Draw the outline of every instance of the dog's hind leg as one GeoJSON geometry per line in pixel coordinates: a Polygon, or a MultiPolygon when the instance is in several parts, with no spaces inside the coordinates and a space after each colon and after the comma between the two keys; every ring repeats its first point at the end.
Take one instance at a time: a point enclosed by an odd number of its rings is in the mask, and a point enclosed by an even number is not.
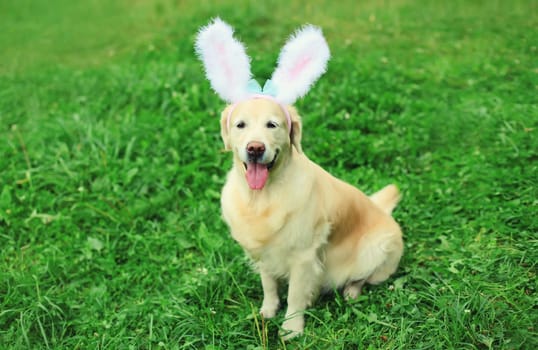
{"type": "Polygon", "coordinates": [[[343,293],[346,300],[350,300],[355,299],[361,294],[363,285],[366,281],[366,279],[360,279],[362,280],[351,281],[349,282],[345,285],[343,293]]]}
{"type": "Polygon", "coordinates": [[[389,238],[387,242],[386,242],[381,246],[386,255],[384,261],[380,265],[376,267],[374,271],[366,280],[369,284],[378,284],[384,281],[397,270],[398,265],[401,257],[403,253],[403,243],[402,239],[400,235],[394,235],[389,238]]]}

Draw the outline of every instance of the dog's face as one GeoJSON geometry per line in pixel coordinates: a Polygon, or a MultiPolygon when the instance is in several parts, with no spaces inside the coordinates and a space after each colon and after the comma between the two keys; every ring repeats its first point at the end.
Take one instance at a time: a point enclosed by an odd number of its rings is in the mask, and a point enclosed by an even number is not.
{"type": "Polygon", "coordinates": [[[273,101],[265,99],[251,99],[237,104],[233,110],[232,115],[228,116],[231,107],[229,105],[223,112],[221,118],[221,133],[226,150],[233,150],[236,163],[242,163],[242,168],[245,172],[246,180],[251,190],[259,190],[263,189],[271,175],[277,171],[290,155],[292,145],[300,152],[300,138],[301,128],[300,119],[294,108],[288,106],[292,124],[289,132],[286,116],[281,107],[273,101]]]}

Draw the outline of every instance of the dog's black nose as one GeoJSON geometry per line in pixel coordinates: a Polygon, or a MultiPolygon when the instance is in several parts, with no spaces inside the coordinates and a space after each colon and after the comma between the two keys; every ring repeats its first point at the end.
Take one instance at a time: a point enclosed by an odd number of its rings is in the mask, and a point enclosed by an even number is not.
{"type": "Polygon", "coordinates": [[[249,142],[247,145],[247,152],[249,159],[249,160],[253,161],[257,160],[262,157],[265,151],[265,146],[264,144],[259,142],[253,141],[254,142],[249,142]]]}

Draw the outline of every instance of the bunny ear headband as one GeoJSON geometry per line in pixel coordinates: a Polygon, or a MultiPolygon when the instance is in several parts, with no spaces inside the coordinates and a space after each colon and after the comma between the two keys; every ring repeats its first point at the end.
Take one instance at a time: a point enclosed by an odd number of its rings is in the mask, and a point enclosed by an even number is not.
{"type": "Polygon", "coordinates": [[[250,59],[247,55],[244,46],[233,37],[233,28],[218,17],[206,26],[201,28],[197,36],[195,46],[196,52],[204,64],[206,75],[214,91],[225,101],[232,104],[227,117],[228,127],[231,115],[237,103],[252,98],[262,98],[271,100],[279,104],[287,117],[288,131],[291,131],[291,120],[288,110],[284,105],[290,105],[307,93],[313,83],[325,72],[327,62],[330,57],[330,51],[320,29],[310,25],[305,26],[296,31],[288,40],[282,49],[279,57],[277,67],[273,73],[271,79],[266,81],[263,88],[252,77],[250,69],[250,59]]]}

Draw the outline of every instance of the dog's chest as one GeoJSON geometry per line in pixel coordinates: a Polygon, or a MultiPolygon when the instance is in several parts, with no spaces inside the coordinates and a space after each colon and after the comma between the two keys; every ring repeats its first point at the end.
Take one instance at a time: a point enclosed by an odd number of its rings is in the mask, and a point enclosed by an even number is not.
{"type": "Polygon", "coordinates": [[[253,206],[248,203],[237,201],[233,205],[223,209],[223,217],[230,227],[232,236],[242,247],[248,251],[253,251],[264,247],[274,241],[278,235],[290,225],[291,212],[277,210],[276,205],[258,206],[253,206]]]}
{"type": "Polygon", "coordinates": [[[245,250],[256,263],[263,265],[265,270],[276,276],[288,276],[291,266],[301,260],[317,260],[317,254],[321,251],[320,247],[327,243],[330,232],[330,223],[323,218],[310,215],[314,211],[315,202],[309,202],[289,210],[283,210],[282,205],[277,204],[264,207],[248,205],[236,201],[233,207],[229,205],[223,208],[224,217],[230,227],[232,236],[245,250]]]}

